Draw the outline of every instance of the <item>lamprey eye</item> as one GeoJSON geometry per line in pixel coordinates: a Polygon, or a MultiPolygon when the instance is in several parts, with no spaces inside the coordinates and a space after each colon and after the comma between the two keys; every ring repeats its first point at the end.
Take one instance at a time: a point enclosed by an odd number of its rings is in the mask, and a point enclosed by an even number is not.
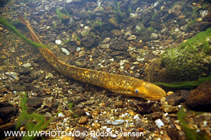
{"type": "Polygon", "coordinates": [[[139,90],[137,89],[135,89],[135,93],[139,94],[137,93],[139,93],[139,90]]]}

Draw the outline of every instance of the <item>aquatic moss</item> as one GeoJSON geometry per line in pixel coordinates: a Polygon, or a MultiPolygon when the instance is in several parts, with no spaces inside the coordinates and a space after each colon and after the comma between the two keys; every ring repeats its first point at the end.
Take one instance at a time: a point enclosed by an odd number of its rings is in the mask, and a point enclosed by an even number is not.
{"type": "Polygon", "coordinates": [[[202,77],[206,77],[210,75],[211,65],[211,57],[210,55],[211,51],[210,46],[211,32],[211,28],[210,28],[206,30],[208,31],[201,32],[185,42],[180,44],[179,47],[175,48],[167,49],[162,55],[161,60],[162,58],[162,63],[164,66],[168,77],[171,78],[171,81],[179,82],[184,81],[195,81],[199,78],[202,77]]]}
{"type": "MultiPolygon", "coordinates": [[[[16,130],[21,127],[23,123],[25,123],[25,127],[27,131],[32,132],[38,132],[38,133],[42,130],[43,130],[48,126],[51,121],[52,121],[53,117],[52,117],[47,121],[45,123],[45,119],[44,115],[39,114],[35,113],[30,114],[27,112],[27,108],[26,103],[28,99],[27,96],[26,92],[25,94],[24,92],[23,97],[21,97],[21,102],[20,100],[21,104],[20,103],[22,110],[22,111],[19,116],[19,118],[16,124],[16,130]]],[[[28,133],[33,135],[30,136],[29,137],[27,132],[25,137],[22,137],[22,140],[31,140],[35,138],[35,134],[34,136],[33,133],[28,133]]],[[[60,111],[59,110],[55,116],[57,116],[60,111]]]]}
{"type": "Polygon", "coordinates": [[[6,19],[0,16],[0,23],[2,24],[11,30],[17,35],[20,37],[24,40],[31,44],[33,47],[42,47],[47,48],[48,46],[34,42],[23,35],[18,31],[15,27],[8,23],[6,19]]]}
{"type": "Polygon", "coordinates": [[[208,40],[207,42],[208,38],[206,37],[211,37],[211,28],[208,28],[206,31],[202,32],[199,33],[187,41],[183,43],[180,44],[179,49],[185,49],[183,48],[188,47],[187,51],[188,49],[191,52],[195,52],[200,49],[198,49],[199,45],[195,45],[198,43],[202,45],[204,47],[202,47],[205,52],[206,53],[210,53],[210,51],[211,51],[209,47],[210,47],[208,40]]]}

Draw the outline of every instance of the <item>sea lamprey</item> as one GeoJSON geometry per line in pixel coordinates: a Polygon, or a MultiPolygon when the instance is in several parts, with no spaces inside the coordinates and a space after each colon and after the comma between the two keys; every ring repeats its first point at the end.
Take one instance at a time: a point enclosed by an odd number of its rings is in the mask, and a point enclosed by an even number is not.
{"type": "MultiPolygon", "coordinates": [[[[116,93],[124,94],[130,96],[138,97],[143,98],[147,100],[160,100],[161,97],[165,97],[166,96],[166,92],[161,88],[155,85],[136,78],[122,75],[107,73],[105,72],[92,70],[78,67],[71,65],[66,64],[57,58],[49,49],[42,47],[38,47],[39,50],[42,55],[51,66],[62,74],[66,75],[66,76],[79,81],[97,86],[104,88],[116,93]]],[[[36,35],[31,26],[29,22],[30,21],[25,20],[21,15],[16,16],[18,17],[19,21],[27,26],[29,30],[34,41],[40,44],[42,44],[42,43],[36,35]]],[[[3,24],[6,25],[7,27],[7,24],[3,24]]]]}

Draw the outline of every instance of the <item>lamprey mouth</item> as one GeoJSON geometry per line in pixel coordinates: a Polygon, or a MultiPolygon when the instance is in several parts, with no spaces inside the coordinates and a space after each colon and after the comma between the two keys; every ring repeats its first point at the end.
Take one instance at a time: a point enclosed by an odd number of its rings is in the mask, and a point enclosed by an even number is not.
{"type": "Polygon", "coordinates": [[[166,96],[166,92],[160,87],[154,84],[146,82],[144,82],[141,87],[141,91],[142,95],[141,93],[142,98],[147,99],[145,100],[150,100],[157,101],[161,99],[161,98],[166,96]]]}

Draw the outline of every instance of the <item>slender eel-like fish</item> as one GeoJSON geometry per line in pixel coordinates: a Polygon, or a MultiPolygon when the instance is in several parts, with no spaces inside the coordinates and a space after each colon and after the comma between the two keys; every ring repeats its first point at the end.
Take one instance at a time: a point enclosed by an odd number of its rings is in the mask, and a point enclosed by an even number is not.
{"type": "MultiPolygon", "coordinates": [[[[115,93],[119,93],[131,96],[143,98],[147,100],[160,100],[161,97],[165,97],[166,96],[166,92],[161,88],[153,84],[146,82],[142,80],[127,76],[115,74],[107,73],[105,72],[92,70],[78,67],[71,65],[66,64],[60,60],[48,49],[39,47],[39,50],[42,55],[51,66],[62,74],[66,75],[66,76],[79,81],[90,84],[98,86],[109,90],[115,93]]],[[[27,26],[29,30],[34,41],[35,42],[42,44],[42,43],[36,35],[31,26],[29,22],[30,21],[25,20],[21,15],[16,16],[18,17],[19,21],[27,26]]]]}

